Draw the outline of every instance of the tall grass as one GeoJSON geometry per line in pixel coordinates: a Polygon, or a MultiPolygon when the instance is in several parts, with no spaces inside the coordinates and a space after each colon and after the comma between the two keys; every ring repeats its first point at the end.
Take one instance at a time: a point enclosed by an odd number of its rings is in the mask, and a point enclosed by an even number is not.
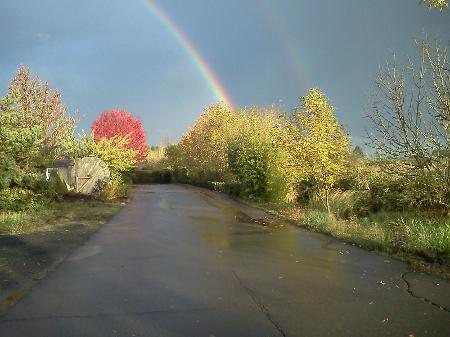
{"type": "Polygon", "coordinates": [[[447,262],[450,258],[450,217],[435,213],[417,211],[411,212],[389,212],[383,211],[371,212],[366,208],[362,207],[361,198],[366,197],[364,192],[356,191],[336,191],[331,194],[330,201],[331,214],[326,211],[322,201],[314,195],[306,206],[292,205],[277,206],[264,203],[262,207],[315,231],[325,233],[369,249],[374,249],[391,253],[406,253],[432,258],[443,257],[447,262]]]}
{"type": "Polygon", "coordinates": [[[26,224],[31,222],[31,212],[22,211],[20,212],[9,211],[7,212],[0,213],[0,234],[13,234],[20,233],[25,231],[26,224]]]}
{"type": "Polygon", "coordinates": [[[304,212],[304,225],[314,230],[330,234],[339,238],[351,241],[368,248],[386,250],[394,252],[406,252],[432,256],[437,255],[450,255],[450,219],[447,217],[441,217],[431,218],[424,215],[403,213],[386,213],[372,214],[367,217],[352,217],[349,219],[341,219],[337,216],[333,214],[329,214],[323,210],[311,208],[307,208],[304,212]]]}

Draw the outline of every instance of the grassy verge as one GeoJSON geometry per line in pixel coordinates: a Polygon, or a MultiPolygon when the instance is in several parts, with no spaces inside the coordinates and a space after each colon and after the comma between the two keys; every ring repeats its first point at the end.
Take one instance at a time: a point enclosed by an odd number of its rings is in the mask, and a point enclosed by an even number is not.
{"type": "Polygon", "coordinates": [[[43,206],[38,209],[34,210],[18,212],[8,211],[0,213],[0,234],[17,234],[28,233],[36,231],[42,231],[51,230],[57,227],[65,226],[74,223],[81,223],[85,225],[94,225],[101,224],[107,221],[112,215],[116,213],[121,206],[119,202],[105,202],[94,200],[89,200],[85,201],[69,201],[53,202],[45,207],[43,206]]]}
{"type": "Polygon", "coordinates": [[[417,269],[439,275],[450,280],[450,217],[420,213],[396,213],[381,212],[362,217],[351,217],[347,219],[341,219],[318,208],[303,208],[299,206],[289,205],[258,204],[257,206],[271,213],[291,221],[300,226],[305,227],[311,230],[331,235],[366,249],[382,252],[407,262],[417,269]]]}

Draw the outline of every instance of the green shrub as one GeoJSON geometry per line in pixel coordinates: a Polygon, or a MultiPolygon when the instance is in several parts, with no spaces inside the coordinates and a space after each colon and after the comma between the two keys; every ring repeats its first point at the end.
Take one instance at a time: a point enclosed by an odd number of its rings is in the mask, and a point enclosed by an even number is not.
{"type": "Polygon", "coordinates": [[[236,197],[237,197],[240,195],[241,187],[239,183],[233,182],[231,183],[226,183],[224,186],[224,192],[229,195],[236,197]]]}
{"type": "Polygon", "coordinates": [[[20,185],[22,181],[23,175],[20,171],[19,167],[16,164],[14,158],[10,155],[3,153],[0,151],[1,155],[0,162],[0,189],[9,187],[12,185],[20,185]]]}
{"type": "Polygon", "coordinates": [[[162,175],[162,182],[165,183],[171,183],[173,178],[172,175],[172,174],[171,170],[167,169],[164,169],[162,175]]]}
{"type": "Polygon", "coordinates": [[[115,171],[111,171],[110,178],[107,185],[97,194],[97,198],[101,200],[111,200],[119,198],[128,198],[130,195],[131,185],[132,181],[130,176],[125,173],[115,171]]]}
{"type": "Polygon", "coordinates": [[[171,183],[173,179],[172,171],[169,169],[155,170],[151,170],[146,169],[142,170],[135,170],[131,176],[133,184],[142,184],[163,183],[171,183]]]}
{"type": "Polygon", "coordinates": [[[234,188],[239,187],[239,196],[248,199],[256,201],[268,201],[277,202],[284,201],[286,196],[289,191],[289,186],[285,176],[273,165],[271,165],[270,153],[271,149],[269,144],[258,143],[254,140],[242,139],[230,144],[228,156],[230,170],[236,177],[237,183],[234,188]]]}
{"type": "Polygon", "coordinates": [[[448,208],[447,204],[450,196],[446,195],[446,188],[443,187],[441,181],[436,172],[425,170],[417,171],[415,175],[405,176],[399,174],[401,165],[400,161],[391,161],[366,160],[355,162],[348,169],[338,180],[334,187],[342,191],[356,191],[355,209],[360,209],[363,213],[384,211],[391,212],[399,212],[419,209],[423,210],[438,209],[444,210],[448,208]],[[392,170],[386,171],[387,165],[392,170]],[[399,166],[398,170],[394,170],[399,166]]]}
{"type": "Polygon", "coordinates": [[[355,191],[347,190],[349,191],[344,191],[334,190],[330,195],[330,200],[329,198],[331,212],[341,219],[349,219],[356,216],[364,216],[368,215],[368,210],[365,205],[361,204],[361,200],[366,200],[367,196],[366,192],[355,191]]]}
{"type": "Polygon", "coordinates": [[[405,196],[409,201],[411,208],[432,209],[437,209],[450,208],[446,205],[450,204],[450,196],[446,187],[442,186],[442,182],[437,173],[432,171],[422,170],[412,177],[408,179],[404,179],[403,181],[405,185],[405,196]]]}
{"type": "MultiPolygon", "coordinates": [[[[51,185],[50,181],[46,180],[44,176],[41,174],[33,173],[35,174],[29,174],[22,177],[22,181],[20,186],[24,188],[27,188],[36,192],[37,193],[44,193],[49,192],[50,189],[51,189],[51,185]]],[[[51,193],[49,194],[53,194],[53,191],[50,191],[51,193]]]]}
{"type": "Polygon", "coordinates": [[[173,170],[173,180],[180,183],[188,183],[189,181],[189,173],[186,167],[178,167],[173,170]]]}
{"type": "Polygon", "coordinates": [[[274,167],[269,167],[268,174],[267,199],[267,201],[277,203],[281,203],[286,202],[287,197],[291,190],[291,185],[288,181],[285,175],[281,171],[274,167]]]}
{"type": "Polygon", "coordinates": [[[54,172],[50,175],[50,178],[48,184],[47,184],[51,191],[52,189],[56,195],[57,196],[62,196],[67,194],[68,190],[66,185],[63,181],[58,173],[54,172]]]}
{"type": "Polygon", "coordinates": [[[257,145],[249,141],[242,140],[239,142],[235,142],[230,145],[229,154],[228,153],[230,171],[236,175],[241,188],[240,196],[248,199],[263,200],[267,199],[268,179],[267,173],[268,169],[268,149],[257,145]]]}
{"type": "Polygon", "coordinates": [[[34,192],[28,189],[22,188],[8,188],[0,190],[0,210],[4,210],[21,211],[29,209],[35,209],[43,205],[47,200],[43,195],[34,192]]]}
{"type": "Polygon", "coordinates": [[[147,170],[135,170],[132,174],[132,180],[133,184],[149,184],[153,182],[153,171],[147,170]]]}
{"type": "Polygon", "coordinates": [[[314,193],[317,189],[317,185],[314,180],[310,179],[306,179],[299,182],[296,187],[297,193],[297,199],[296,201],[300,203],[302,205],[308,205],[314,197],[314,193]]]}
{"type": "Polygon", "coordinates": [[[208,181],[206,187],[210,189],[211,190],[219,192],[225,192],[225,182],[213,181],[208,181]]]}

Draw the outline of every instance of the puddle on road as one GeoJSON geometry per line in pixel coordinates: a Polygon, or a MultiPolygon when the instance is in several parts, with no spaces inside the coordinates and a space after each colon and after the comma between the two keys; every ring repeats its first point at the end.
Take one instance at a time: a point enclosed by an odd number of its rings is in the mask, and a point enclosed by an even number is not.
{"type": "MultiPolygon", "coordinates": [[[[200,237],[211,245],[223,248],[231,248],[259,245],[260,242],[273,241],[272,234],[281,231],[279,228],[265,225],[258,219],[254,219],[241,211],[225,205],[218,205],[214,204],[214,209],[218,211],[217,215],[213,214],[186,214],[194,223],[197,231],[200,237]]],[[[279,244],[285,246],[285,242],[279,244]]]]}
{"type": "Polygon", "coordinates": [[[240,221],[237,217],[225,216],[222,214],[217,216],[209,215],[187,215],[196,224],[195,228],[198,230],[200,237],[210,244],[216,246],[223,248],[232,246],[232,242],[235,241],[238,236],[243,235],[250,235],[254,234],[258,235],[263,234],[267,234],[267,230],[259,225],[251,225],[251,221],[249,224],[240,221]]]}
{"type": "MultiPolygon", "coordinates": [[[[344,259],[336,249],[324,250],[322,246],[327,244],[330,239],[325,236],[304,232],[286,224],[282,220],[278,223],[276,219],[254,218],[233,205],[232,201],[217,199],[203,192],[200,197],[210,207],[206,207],[203,214],[191,211],[186,214],[194,223],[194,227],[200,238],[212,246],[227,250],[269,258],[292,260],[294,264],[301,260],[310,259],[319,260],[323,268],[329,267],[344,259]]],[[[260,216],[257,211],[255,216],[260,216]]]]}
{"type": "Polygon", "coordinates": [[[217,223],[221,222],[221,219],[219,217],[203,215],[188,215],[188,217],[197,222],[206,223],[217,223]]]}
{"type": "MultiPolygon", "coordinates": [[[[236,210],[231,210],[231,207],[229,211],[220,210],[226,214],[220,214],[216,216],[212,215],[197,215],[187,214],[188,217],[193,220],[197,223],[204,224],[216,224],[220,223],[228,225],[226,226],[233,225],[233,229],[244,229],[244,232],[247,233],[251,232],[266,233],[270,230],[276,230],[278,226],[268,227],[264,219],[255,219],[240,211],[236,210]]],[[[240,234],[237,231],[236,234],[240,234]]]]}

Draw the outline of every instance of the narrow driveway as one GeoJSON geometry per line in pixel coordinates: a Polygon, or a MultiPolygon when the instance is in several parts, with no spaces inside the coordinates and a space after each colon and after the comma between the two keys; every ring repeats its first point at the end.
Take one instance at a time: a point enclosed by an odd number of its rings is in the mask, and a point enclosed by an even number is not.
{"type": "Polygon", "coordinates": [[[329,237],[289,226],[269,227],[250,221],[242,212],[254,217],[263,216],[260,211],[242,206],[222,195],[188,186],[176,185],[136,186],[133,201],[38,285],[0,320],[0,337],[165,336],[219,337],[316,336],[416,336],[448,336],[450,329],[450,287],[448,282],[417,273],[409,273],[406,265],[383,256],[367,252],[329,237]]]}

